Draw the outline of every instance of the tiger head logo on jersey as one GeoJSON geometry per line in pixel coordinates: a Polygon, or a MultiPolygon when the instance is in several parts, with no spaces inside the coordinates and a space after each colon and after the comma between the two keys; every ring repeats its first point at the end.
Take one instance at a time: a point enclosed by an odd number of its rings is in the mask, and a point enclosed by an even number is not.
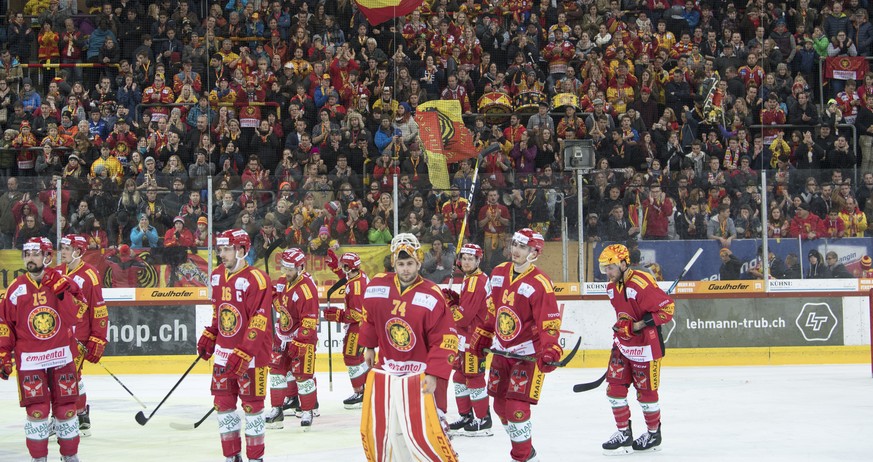
{"type": "Polygon", "coordinates": [[[497,335],[500,340],[505,341],[509,341],[517,337],[521,329],[521,322],[516,313],[506,306],[501,306],[497,311],[497,335]]]}
{"type": "Polygon", "coordinates": [[[28,318],[28,325],[32,335],[38,339],[43,340],[48,340],[55,336],[59,330],[59,314],[52,308],[45,306],[40,306],[31,312],[28,318]]]}
{"type": "Polygon", "coordinates": [[[236,307],[230,304],[224,303],[219,306],[218,314],[219,316],[219,329],[221,334],[226,337],[232,337],[240,331],[241,325],[241,318],[240,313],[236,307]]]}
{"type": "Polygon", "coordinates": [[[406,321],[400,318],[392,318],[386,322],[386,330],[388,334],[388,339],[392,346],[399,351],[406,352],[412,350],[416,344],[416,339],[411,327],[406,321]]]}
{"type": "Polygon", "coordinates": [[[292,326],[292,320],[287,310],[283,305],[277,308],[279,316],[278,323],[280,331],[288,331],[292,326]]]}

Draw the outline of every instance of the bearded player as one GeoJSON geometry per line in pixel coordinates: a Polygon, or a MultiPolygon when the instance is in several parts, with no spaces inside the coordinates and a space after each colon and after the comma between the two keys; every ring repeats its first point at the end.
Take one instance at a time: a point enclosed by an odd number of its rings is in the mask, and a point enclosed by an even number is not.
{"type": "Polygon", "coordinates": [[[492,290],[490,300],[496,310],[490,313],[483,326],[474,330],[470,343],[473,354],[479,358],[495,339],[495,346],[501,350],[523,355],[536,356],[536,363],[493,355],[488,384],[488,394],[494,398],[494,409],[510,438],[512,448],[510,454],[513,461],[539,461],[532,443],[531,405],[536,405],[541,395],[544,374],[557,369],[552,363],[560,360],[563,352],[559,344],[559,332],[562,321],[551,279],[533,264],[542,253],[545,242],[542,235],[525,227],[513,235],[510,250],[511,261],[497,266],[493,271],[490,280],[492,290]]]}
{"type": "Polygon", "coordinates": [[[345,291],[345,309],[333,307],[326,308],[323,313],[326,320],[348,325],[343,342],[343,361],[347,367],[353,390],[353,394],[343,401],[345,409],[357,409],[362,407],[364,388],[369,367],[364,361],[363,350],[358,341],[362,314],[362,307],[364,292],[369,282],[368,276],[361,270],[361,258],[355,253],[349,252],[345,253],[338,259],[331,248],[328,252],[327,264],[338,276],[346,278],[345,291]]]}
{"type": "Polygon", "coordinates": [[[363,305],[364,321],[361,326],[359,344],[365,348],[364,355],[367,364],[375,369],[369,371],[365,388],[361,427],[361,433],[365,455],[368,461],[399,460],[458,461],[444,429],[442,416],[447,406],[446,388],[458,347],[458,339],[450,312],[439,286],[420,277],[422,255],[418,239],[410,233],[401,233],[391,240],[391,257],[395,272],[376,275],[365,290],[363,305]],[[379,348],[379,361],[375,362],[375,348],[379,348]]]}
{"type": "Polygon", "coordinates": [[[630,261],[628,249],[622,244],[613,244],[604,249],[599,258],[600,271],[608,276],[607,294],[616,312],[617,321],[613,327],[614,346],[611,352],[607,377],[607,395],[610,402],[618,431],[602,446],[605,454],[624,454],[636,451],[657,451],[661,443],[659,395],[658,390],[660,382],[660,361],[664,354],[664,342],[660,327],[672,319],[675,307],[674,302],[657,284],[649,273],[628,268],[630,261]],[[637,391],[637,397],[642,409],[648,431],[633,441],[627,395],[631,382],[637,391]]]}
{"type": "Polygon", "coordinates": [[[222,265],[214,270],[211,276],[213,313],[212,324],[204,329],[197,346],[199,356],[206,360],[214,355],[211,391],[217,413],[222,450],[227,462],[241,462],[242,441],[240,435],[242,420],[236,411],[237,398],[241,401],[245,416],[246,454],[250,462],[263,461],[265,428],[264,409],[272,337],[266,332],[272,291],[265,273],[246,264],[245,258],[251,246],[249,235],[241,229],[232,229],[223,232],[215,239],[222,265]]]}
{"type": "Polygon", "coordinates": [[[277,290],[281,292],[274,305],[278,313],[278,319],[273,346],[273,354],[270,371],[271,399],[272,408],[267,419],[269,428],[283,429],[284,417],[282,407],[288,385],[288,372],[291,372],[291,380],[295,383],[301,410],[301,426],[305,432],[311,427],[317,404],[316,384],[314,378],[319,304],[317,287],[314,280],[305,270],[306,257],[299,248],[284,250],[281,256],[282,272],[285,279],[277,284],[277,290]]]}
{"type": "Polygon", "coordinates": [[[461,418],[448,426],[451,434],[465,436],[492,436],[492,424],[485,378],[485,358],[476,356],[471,353],[467,341],[475,329],[483,324],[488,313],[488,304],[491,291],[489,279],[479,268],[483,254],[482,248],[474,244],[466,244],[459,251],[456,265],[465,274],[460,294],[448,289],[443,289],[455,322],[459,337],[459,354],[455,364],[453,377],[456,401],[461,418]]]}
{"type": "Polygon", "coordinates": [[[75,359],[78,350],[73,330],[76,323],[77,304],[72,301],[78,296],[79,288],[72,279],[46,265],[52,261],[53,245],[45,238],[33,237],[23,245],[22,252],[26,273],[17,277],[9,287],[0,307],[0,379],[7,380],[13,371],[13,355],[18,377],[20,406],[26,409],[27,419],[25,426],[26,444],[33,462],[46,462],[48,455],[48,441],[52,414],[55,419],[55,426],[63,462],[78,462],[79,426],[76,411],[78,395],[78,377],[75,359]]]}
{"type": "Polygon", "coordinates": [[[74,329],[79,354],[76,360],[76,366],[79,373],[79,395],[76,406],[79,423],[80,436],[89,437],[91,425],[89,414],[90,407],[87,403],[86,393],[81,371],[85,360],[94,364],[98,363],[102,357],[107,344],[108,312],[102,294],[102,288],[96,268],[82,260],[83,256],[88,247],[88,242],[82,235],[68,234],[61,239],[60,244],[61,265],[57,269],[63,274],[73,279],[80,288],[82,299],[86,302],[78,305],[78,321],[74,329]]]}

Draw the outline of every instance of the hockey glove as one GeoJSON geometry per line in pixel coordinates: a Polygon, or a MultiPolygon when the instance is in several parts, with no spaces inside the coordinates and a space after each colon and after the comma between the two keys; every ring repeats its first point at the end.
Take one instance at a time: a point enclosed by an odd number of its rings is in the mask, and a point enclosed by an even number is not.
{"type": "Polygon", "coordinates": [[[95,364],[99,362],[102,357],[104,353],[105,347],[107,342],[103,339],[94,336],[90,336],[87,342],[85,347],[87,352],[85,358],[87,361],[95,364]]]}
{"type": "Polygon", "coordinates": [[[287,344],[286,351],[287,355],[291,358],[297,358],[303,349],[303,344],[296,341],[292,341],[287,344]]]}
{"type": "Polygon", "coordinates": [[[323,312],[324,317],[326,321],[333,322],[341,322],[344,314],[342,309],[333,307],[329,307],[331,308],[326,308],[323,312]]]}
{"type": "Polygon", "coordinates": [[[613,331],[615,332],[618,337],[624,340],[631,340],[636,334],[633,329],[634,320],[627,317],[622,317],[617,321],[613,327],[613,331]]]}
{"type": "Polygon", "coordinates": [[[56,270],[51,269],[47,269],[42,280],[42,285],[48,288],[61,299],[63,299],[63,294],[69,292],[72,294],[78,294],[79,290],[78,286],[72,279],[56,270]]]}
{"type": "Polygon", "coordinates": [[[325,261],[329,269],[335,273],[339,270],[339,259],[333,249],[329,248],[327,251],[327,255],[325,261]]]}
{"type": "Polygon", "coordinates": [[[442,292],[446,300],[448,306],[451,307],[459,305],[459,294],[453,290],[447,289],[442,289],[442,292]]]}
{"type": "Polygon", "coordinates": [[[493,342],[493,338],[494,334],[485,330],[480,327],[477,327],[471,337],[469,342],[470,348],[470,353],[480,358],[485,356],[483,349],[490,348],[493,342]]]}
{"type": "Polygon", "coordinates": [[[206,327],[197,343],[197,351],[201,359],[208,360],[210,359],[214,352],[216,343],[216,338],[217,330],[211,327],[206,327]]]}
{"type": "Polygon", "coordinates": [[[252,360],[252,356],[236,347],[228,358],[225,366],[228,373],[241,377],[246,373],[252,360]]]}
{"type": "Polygon", "coordinates": [[[542,350],[537,357],[537,365],[541,372],[546,373],[551,372],[557,369],[557,366],[550,364],[560,361],[563,354],[562,348],[556,344],[551,344],[542,350]]]}
{"type": "Polygon", "coordinates": [[[5,351],[0,351],[0,379],[4,380],[8,380],[11,375],[13,371],[13,356],[11,352],[5,351]]]}

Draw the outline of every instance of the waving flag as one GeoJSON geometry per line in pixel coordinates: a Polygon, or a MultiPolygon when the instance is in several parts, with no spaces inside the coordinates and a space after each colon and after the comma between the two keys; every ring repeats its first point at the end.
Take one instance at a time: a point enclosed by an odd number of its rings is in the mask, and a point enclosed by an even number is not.
{"type": "Polygon", "coordinates": [[[393,18],[405,16],[411,13],[423,3],[423,0],[355,0],[355,2],[370,24],[375,26],[393,18]]]}
{"type": "Polygon", "coordinates": [[[448,190],[450,183],[447,164],[459,162],[477,155],[477,151],[473,144],[472,133],[463,123],[461,107],[457,100],[434,100],[417,105],[415,119],[419,126],[419,135],[421,139],[422,148],[426,153],[431,182],[436,190],[448,190]]]}

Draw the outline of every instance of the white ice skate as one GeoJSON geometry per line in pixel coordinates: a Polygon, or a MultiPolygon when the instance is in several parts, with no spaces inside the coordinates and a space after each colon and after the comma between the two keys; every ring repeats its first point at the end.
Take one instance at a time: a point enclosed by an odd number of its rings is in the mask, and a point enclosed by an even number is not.
{"type": "Polygon", "coordinates": [[[313,411],[303,411],[300,420],[301,418],[300,424],[304,432],[308,432],[311,428],[313,421],[313,411]]]}

